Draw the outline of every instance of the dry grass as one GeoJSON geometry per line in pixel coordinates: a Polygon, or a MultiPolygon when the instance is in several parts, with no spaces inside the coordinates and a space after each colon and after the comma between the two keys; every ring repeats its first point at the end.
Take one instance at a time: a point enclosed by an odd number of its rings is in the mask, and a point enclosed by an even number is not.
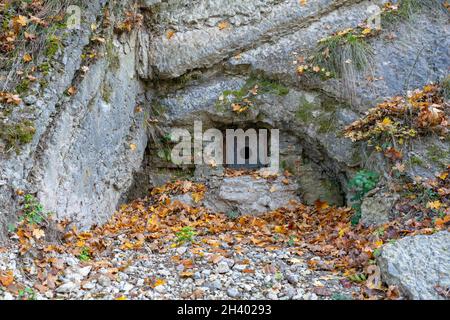
{"type": "Polygon", "coordinates": [[[331,72],[337,77],[342,79],[344,92],[351,100],[354,95],[358,75],[366,71],[371,71],[370,67],[373,60],[373,50],[366,40],[354,35],[351,32],[343,35],[335,35],[321,41],[315,51],[313,63],[322,67],[331,72]]]}

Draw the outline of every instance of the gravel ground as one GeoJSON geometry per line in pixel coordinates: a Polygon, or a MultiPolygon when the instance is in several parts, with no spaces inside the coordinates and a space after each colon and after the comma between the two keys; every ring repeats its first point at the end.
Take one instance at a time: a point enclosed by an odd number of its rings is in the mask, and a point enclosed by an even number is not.
{"type": "Polygon", "coordinates": [[[214,253],[201,251],[194,245],[169,248],[166,252],[152,252],[149,246],[138,251],[114,249],[93,260],[82,262],[78,258],[65,254],[51,253],[55,279],[53,289],[35,285],[42,276],[42,268],[36,265],[30,253],[21,258],[17,249],[11,248],[7,251],[0,253],[0,271],[13,270],[15,285],[9,286],[7,291],[0,290],[0,298],[7,299],[23,298],[46,299],[296,299],[307,300],[330,299],[347,299],[356,298],[360,287],[352,285],[342,277],[327,271],[315,271],[308,269],[307,260],[321,260],[307,253],[299,256],[289,248],[270,251],[261,247],[243,246],[237,250],[222,244],[214,253]]]}

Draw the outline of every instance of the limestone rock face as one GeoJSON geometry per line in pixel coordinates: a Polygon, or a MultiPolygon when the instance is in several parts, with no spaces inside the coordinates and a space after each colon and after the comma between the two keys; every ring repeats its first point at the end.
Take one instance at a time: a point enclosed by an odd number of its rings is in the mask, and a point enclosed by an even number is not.
{"type": "Polygon", "coordinates": [[[91,30],[90,25],[102,11],[103,1],[90,1],[85,12],[86,23],[81,30],[68,31],[61,54],[53,64],[59,68],[49,75],[47,87],[33,93],[32,117],[36,131],[32,141],[23,147],[17,155],[13,152],[0,154],[0,241],[8,222],[14,221],[18,209],[16,191],[21,190],[36,195],[46,211],[54,213],[58,219],[69,218],[82,227],[103,222],[114,212],[121,196],[133,181],[133,171],[139,169],[147,142],[147,137],[144,122],[144,112],[136,113],[134,108],[143,102],[141,96],[143,88],[136,74],[136,55],[137,41],[136,32],[125,40],[109,39],[109,56],[98,59],[91,64],[86,72],[80,77],[80,69],[83,63],[81,56],[85,47],[89,45],[91,30]],[[63,93],[71,86],[76,87],[76,94],[69,96],[63,93]]]}
{"type": "MultiPolygon", "coordinates": [[[[340,30],[357,26],[372,14],[368,7],[387,1],[326,0],[308,1],[302,6],[298,0],[195,0],[141,0],[137,9],[143,17],[143,26],[121,34],[113,34],[105,40],[106,54],[100,56],[84,71],[81,57],[91,46],[95,28],[90,28],[103,14],[106,0],[84,1],[81,29],[69,31],[47,80],[46,89],[31,91],[17,110],[23,110],[25,103],[31,107],[30,117],[36,128],[33,140],[22,147],[19,154],[0,154],[0,241],[5,238],[7,222],[14,221],[19,208],[17,190],[35,194],[48,211],[52,211],[60,218],[68,217],[84,227],[104,221],[115,209],[134,183],[136,188],[142,185],[135,179],[139,171],[146,170],[144,185],[152,187],[152,171],[160,168],[150,161],[143,169],[143,161],[159,148],[154,133],[160,129],[169,131],[172,127],[191,128],[194,120],[203,120],[205,129],[213,127],[261,126],[282,129],[283,153],[280,159],[283,167],[299,177],[297,192],[310,202],[318,196],[332,203],[343,204],[342,198],[347,180],[362,162],[360,149],[340,134],[342,129],[384,98],[442,79],[448,73],[450,40],[447,16],[426,12],[418,14],[410,21],[401,21],[382,30],[381,34],[367,41],[375,53],[370,70],[357,75],[352,96],[347,95],[340,79],[317,81],[300,77],[295,70],[300,57],[307,57],[320,39],[340,30]],[[237,116],[223,100],[224,93],[238,92],[249,83],[258,84],[259,90],[248,113],[237,116]],[[71,86],[77,87],[77,93],[69,97],[63,93],[71,86]],[[302,190],[301,168],[315,167],[303,174],[303,184],[310,190],[302,190]],[[147,120],[158,115],[159,124],[147,120]]],[[[443,163],[450,161],[450,144],[435,137],[427,137],[418,142],[413,151],[424,164],[407,167],[405,174],[431,177],[443,163]],[[432,150],[439,150],[443,156],[436,157],[432,150]]],[[[276,207],[277,201],[259,197],[254,202],[241,205],[242,211],[276,207]]],[[[267,188],[257,183],[230,181],[235,188],[246,188],[250,186],[262,194],[267,194],[267,188]]],[[[224,203],[240,202],[238,194],[227,194],[225,185],[221,194],[224,203]]],[[[124,14],[131,7],[130,2],[121,0],[120,5],[124,14]]],[[[5,122],[19,115],[15,110],[5,122]]]]}
{"type": "Polygon", "coordinates": [[[443,231],[432,235],[423,235],[406,237],[392,244],[388,244],[384,246],[378,259],[378,264],[381,270],[383,280],[390,285],[396,285],[407,296],[412,299],[422,300],[423,299],[445,299],[438,292],[437,288],[439,287],[447,291],[450,286],[450,232],[443,231]]]}

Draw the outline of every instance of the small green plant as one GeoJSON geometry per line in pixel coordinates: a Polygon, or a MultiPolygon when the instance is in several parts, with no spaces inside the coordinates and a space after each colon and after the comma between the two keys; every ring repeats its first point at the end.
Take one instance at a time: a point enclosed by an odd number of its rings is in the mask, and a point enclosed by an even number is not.
{"type": "Polygon", "coordinates": [[[11,223],[10,222],[7,226],[7,231],[10,233],[15,233],[17,229],[17,226],[15,224],[11,223]]]}
{"type": "Polygon", "coordinates": [[[280,281],[283,280],[283,274],[280,272],[276,272],[274,278],[276,281],[280,281]]]}
{"type": "Polygon", "coordinates": [[[38,70],[44,74],[45,75],[47,75],[49,72],[51,68],[50,62],[46,61],[44,62],[38,66],[38,70]]]}
{"type": "Polygon", "coordinates": [[[425,165],[424,161],[420,158],[416,156],[411,156],[410,159],[411,164],[415,166],[423,166],[425,165]]]}
{"type": "Polygon", "coordinates": [[[230,211],[226,213],[227,217],[230,219],[237,219],[235,218],[239,217],[239,212],[235,211],[230,211]]]}
{"type": "Polygon", "coordinates": [[[172,138],[173,139],[171,134],[169,133],[165,134],[165,135],[161,137],[161,143],[166,144],[168,144],[172,142],[172,138]]]}
{"type": "Polygon", "coordinates": [[[47,40],[45,54],[47,58],[51,59],[55,56],[59,49],[61,44],[61,39],[54,35],[51,35],[47,40]]]}
{"type": "Polygon", "coordinates": [[[34,300],[36,299],[36,295],[33,289],[28,287],[24,288],[26,289],[20,290],[18,291],[18,295],[19,299],[24,300],[34,300]]]}
{"type": "Polygon", "coordinates": [[[288,242],[288,246],[293,247],[295,244],[295,240],[294,236],[290,236],[288,242]]]}
{"type": "Polygon", "coordinates": [[[375,248],[373,251],[373,255],[375,258],[380,256],[381,254],[381,249],[379,248],[375,248]]]}
{"type": "Polygon", "coordinates": [[[29,90],[30,82],[28,79],[24,79],[18,84],[16,88],[16,92],[20,95],[24,94],[25,93],[29,90]]]}
{"type": "Polygon", "coordinates": [[[379,228],[373,232],[374,237],[375,236],[382,237],[384,235],[385,231],[386,230],[382,227],[379,228]]]}
{"type": "Polygon", "coordinates": [[[178,244],[182,244],[188,242],[190,243],[194,241],[194,239],[197,234],[191,226],[184,226],[180,231],[176,233],[176,243],[178,244]]]}
{"type": "Polygon", "coordinates": [[[351,179],[348,185],[349,189],[353,191],[355,195],[350,199],[353,203],[352,207],[355,211],[355,213],[352,217],[351,221],[352,225],[358,224],[361,217],[361,206],[363,197],[370,191],[374,189],[378,183],[379,179],[379,175],[373,171],[362,170],[357,173],[353,179],[351,179]]]}
{"type": "Polygon", "coordinates": [[[353,282],[358,283],[360,283],[366,281],[367,279],[366,275],[362,273],[358,273],[348,276],[348,279],[353,282]]]}
{"type": "Polygon", "coordinates": [[[43,207],[39,202],[33,195],[28,194],[24,196],[24,203],[22,209],[23,215],[19,219],[20,222],[25,221],[32,225],[37,224],[41,224],[46,218],[50,214],[44,212],[43,207]]]}
{"type": "Polygon", "coordinates": [[[359,74],[369,69],[373,61],[374,53],[372,48],[368,42],[365,34],[360,33],[360,29],[347,29],[324,39],[320,40],[309,61],[310,64],[301,66],[297,68],[297,72],[301,74],[305,72],[316,74],[321,76],[322,80],[326,80],[330,78],[338,78],[342,79],[343,92],[352,97],[356,89],[356,82],[359,74]]]}
{"type": "Polygon", "coordinates": [[[85,247],[83,247],[80,254],[78,255],[78,259],[81,261],[85,262],[90,260],[91,259],[90,255],[89,248],[85,247]]]}
{"type": "Polygon", "coordinates": [[[171,160],[171,150],[168,148],[164,148],[157,151],[157,156],[161,159],[162,159],[167,162],[170,162],[171,160]]]}
{"type": "Polygon", "coordinates": [[[448,163],[447,161],[450,160],[450,152],[443,149],[436,145],[432,145],[427,148],[427,157],[429,160],[443,168],[447,167],[448,163]]]}

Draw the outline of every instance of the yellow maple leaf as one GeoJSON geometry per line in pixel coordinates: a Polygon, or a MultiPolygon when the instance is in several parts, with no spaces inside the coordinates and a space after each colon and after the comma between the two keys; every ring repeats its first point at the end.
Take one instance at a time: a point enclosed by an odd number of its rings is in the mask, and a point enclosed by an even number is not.
{"type": "Polygon", "coordinates": [[[445,180],[448,176],[448,172],[444,172],[442,173],[438,176],[441,180],[445,180]]]}
{"type": "Polygon", "coordinates": [[[299,74],[303,74],[305,70],[305,66],[303,65],[301,65],[297,67],[297,73],[299,74]]]}
{"type": "Polygon", "coordinates": [[[442,205],[442,203],[438,200],[434,201],[431,201],[427,203],[427,208],[434,209],[439,209],[442,205]]]}
{"type": "Polygon", "coordinates": [[[127,241],[120,247],[123,250],[129,249],[133,249],[134,245],[131,242],[127,241]]]}
{"type": "Polygon", "coordinates": [[[382,122],[382,123],[384,126],[388,126],[392,125],[392,120],[390,118],[386,117],[385,117],[382,122]]]}
{"type": "Polygon", "coordinates": [[[362,32],[363,35],[366,35],[371,33],[372,29],[370,28],[365,28],[362,32]]]}
{"type": "Polygon", "coordinates": [[[29,53],[25,53],[27,54],[24,54],[23,59],[23,61],[27,63],[31,61],[32,61],[32,57],[29,53]]]}
{"type": "Polygon", "coordinates": [[[275,226],[274,228],[274,232],[279,233],[286,233],[287,231],[285,227],[283,226],[275,226]]]}
{"type": "Polygon", "coordinates": [[[152,287],[154,288],[161,285],[163,285],[167,282],[163,279],[157,279],[154,283],[152,287]]]}
{"type": "Polygon", "coordinates": [[[348,229],[349,228],[343,228],[338,231],[338,236],[340,237],[344,236],[348,229]]]}
{"type": "Polygon", "coordinates": [[[196,193],[192,193],[192,198],[195,203],[196,203],[200,202],[203,198],[203,196],[204,196],[202,192],[194,192],[196,193]]]}
{"type": "Polygon", "coordinates": [[[21,28],[26,26],[28,22],[27,18],[21,15],[20,15],[16,17],[15,16],[12,20],[12,24],[15,32],[17,34],[21,28]]]}
{"type": "Polygon", "coordinates": [[[378,248],[382,246],[383,244],[383,240],[380,239],[376,241],[375,244],[376,248],[378,248]]]}

